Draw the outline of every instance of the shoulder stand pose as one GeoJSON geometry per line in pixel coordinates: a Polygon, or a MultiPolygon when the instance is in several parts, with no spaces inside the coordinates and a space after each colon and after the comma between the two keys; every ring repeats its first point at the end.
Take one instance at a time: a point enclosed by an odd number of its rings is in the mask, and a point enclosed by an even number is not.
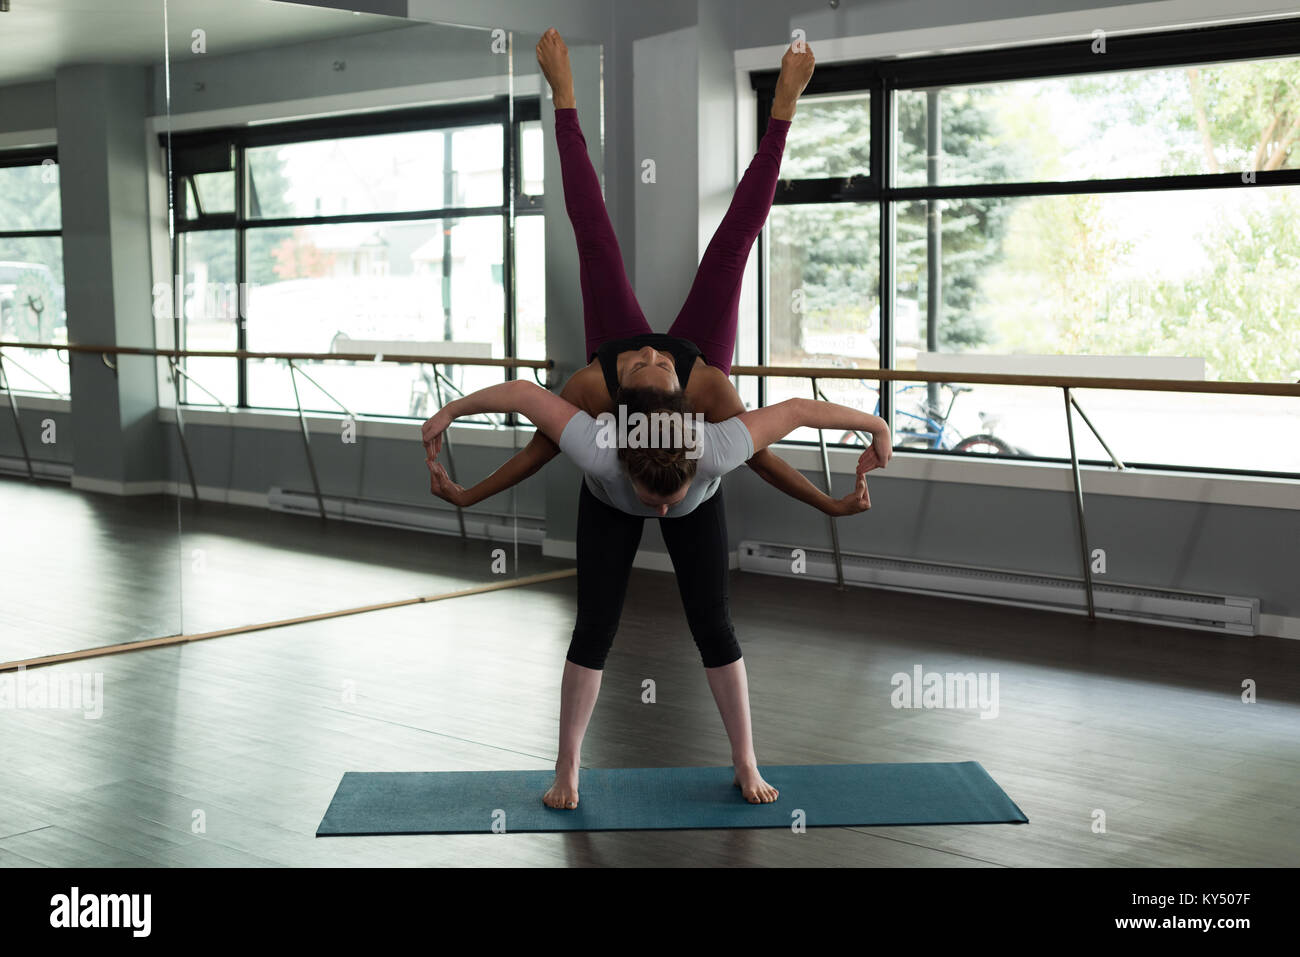
{"type": "MultiPolygon", "coordinates": [[[[578,243],[587,364],[566,382],[560,395],[593,416],[615,409],[617,401],[644,409],[676,393],[709,421],[723,421],[746,410],[729,377],[737,331],[741,285],[748,254],[767,217],[775,191],[786,134],[793,118],[797,99],[811,77],[815,61],[810,50],[786,52],[772,113],[762,142],[702,260],[690,293],[668,334],[652,333],[633,292],[579,124],[567,49],[554,29],[543,35],[537,49],[538,61],[553,91],[556,132],[566,207],[578,243]]],[[[431,464],[431,492],[450,503],[466,508],[509,488],[539,471],[560,449],[540,430],[512,459],[468,490],[452,482],[441,464],[431,464]]],[[[866,507],[857,491],[837,501],[818,489],[803,474],[766,449],[745,464],[779,490],[832,516],[855,515],[866,507]]]]}
{"type": "Polygon", "coordinates": [[[559,397],[522,379],[504,383],[452,402],[423,425],[432,492],[456,505],[469,506],[530,476],[562,450],[582,467],[577,536],[578,615],[562,678],[559,750],[555,782],[542,799],[553,808],[577,807],[581,744],[598,695],[604,662],[615,635],[645,517],[658,517],[676,574],[683,605],[731,745],[737,785],[752,803],[775,801],[778,792],[759,775],[752,740],[746,674],[727,606],[728,558],[721,476],[744,462],[780,490],[833,515],[856,514],[870,507],[864,472],[887,464],[891,446],[888,428],[875,416],[826,403],[795,399],[747,414],[728,377],[736,337],[740,286],[746,259],[771,207],[786,133],[814,65],[811,51],[786,51],[767,132],[702,260],[688,299],[667,335],[652,333],[632,292],[579,126],[567,53],[559,34],[549,29],[537,46],[538,61],[552,88],[566,204],[578,247],[589,365],[572,376],[559,397]],[[490,411],[517,411],[539,428],[528,446],[485,480],[467,491],[453,484],[436,460],[444,432],[456,417],[490,411]],[[765,448],[802,425],[871,432],[874,441],[860,459],[855,490],[835,501],[765,448]],[[618,406],[630,412],[701,413],[706,420],[689,455],[686,448],[612,448],[598,441],[599,417],[618,406]]]}

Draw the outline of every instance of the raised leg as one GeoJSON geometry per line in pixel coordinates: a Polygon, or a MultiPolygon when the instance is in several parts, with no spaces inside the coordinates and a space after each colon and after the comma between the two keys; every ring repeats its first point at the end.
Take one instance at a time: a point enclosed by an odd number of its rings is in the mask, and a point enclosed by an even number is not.
{"type": "Polygon", "coordinates": [[[692,341],[700,348],[706,362],[728,373],[733,359],[738,327],[738,309],[745,266],[752,246],[768,216],[774,197],[789,121],[769,119],[767,129],[756,153],[737,188],[727,212],[708,245],[685,303],[669,330],[669,334],[692,341]]]}
{"type": "Polygon", "coordinates": [[[738,308],[745,266],[753,244],[767,219],[775,194],[786,137],[796,109],[796,103],[811,78],[815,62],[810,49],[802,44],[800,49],[789,48],[784,55],[768,124],[754,157],[738,185],[727,212],[706,249],[688,296],[669,333],[696,343],[708,363],[729,373],[733,356],[738,326],[738,308]]]}
{"type": "Polygon", "coordinates": [[[579,125],[567,48],[557,32],[552,29],[544,34],[536,47],[539,64],[554,93],[556,134],[566,209],[574,230],[579,259],[580,283],[584,306],[584,325],[588,362],[602,342],[651,332],[629,281],[613,227],[609,219],[599,181],[588,154],[587,145],[579,125]]]}

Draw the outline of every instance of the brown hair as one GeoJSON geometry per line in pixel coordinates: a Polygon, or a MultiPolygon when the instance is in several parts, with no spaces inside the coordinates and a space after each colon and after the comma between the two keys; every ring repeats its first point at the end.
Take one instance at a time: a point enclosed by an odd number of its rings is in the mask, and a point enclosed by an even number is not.
{"type": "MultiPolygon", "coordinates": [[[[687,458],[685,445],[667,448],[659,447],[628,448],[621,442],[617,453],[631,479],[653,494],[666,497],[676,493],[696,475],[698,458],[687,458]]],[[[626,406],[628,417],[639,411],[649,419],[653,413],[670,413],[678,416],[684,430],[687,426],[686,419],[691,413],[691,404],[682,392],[669,392],[652,388],[625,388],[619,389],[614,397],[615,406],[626,406]]]]}

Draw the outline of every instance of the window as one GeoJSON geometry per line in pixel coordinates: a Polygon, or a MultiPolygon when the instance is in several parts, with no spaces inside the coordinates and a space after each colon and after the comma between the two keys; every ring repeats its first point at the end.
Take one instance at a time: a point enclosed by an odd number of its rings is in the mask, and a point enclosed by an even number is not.
{"type": "MultiPolygon", "coordinates": [[[[544,354],[544,289],[542,281],[542,152],[538,100],[515,101],[513,125],[505,99],[491,102],[174,136],[172,166],[179,274],[184,277],[183,320],[177,319],[179,347],[194,351],[415,353],[498,358],[544,354]]],[[[494,366],[428,366],[341,360],[328,362],[296,361],[298,394],[305,409],[338,413],[337,401],[356,414],[425,417],[456,390],[468,393],[514,374],[494,366]]],[[[210,404],[216,399],[232,407],[296,408],[294,385],[285,360],[240,360],[199,356],[186,359],[185,403],[210,404]]]]}
{"type": "MultiPolygon", "coordinates": [[[[61,205],[56,151],[52,148],[0,154],[0,340],[48,343],[67,343],[67,334],[61,230],[61,205]]],[[[4,370],[13,390],[68,395],[69,389],[67,354],[47,349],[6,349],[4,370]]]]}
{"type": "MultiPolygon", "coordinates": [[[[755,359],[761,364],[952,371],[951,384],[891,383],[881,394],[876,380],[820,379],[827,398],[886,416],[900,448],[1053,460],[1069,456],[1060,390],[961,383],[962,371],[1277,382],[1300,381],[1300,316],[1293,290],[1300,289],[1300,52],[1274,24],[1254,24],[1108,39],[1104,56],[1087,40],[1018,49],[819,66],[790,133],[779,186],[760,254],[762,288],[755,359]]],[[[1300,473],[1300,422],[1294,398],[1080,389],[1075,396],[1113,452],[1128,465],[1288,475],[1300,473]]],[[[771,379],[756,395],[762,403],[810,393],[807,380],[771,379]]],[[[775,72],[754,74],[761,132],[771,107],[775,72]]],[[[1110,456],[1079,421],[1080,454],[1107,463],[1110,456]]],[[[827,436],[854,445],[856,435],[827,436]]]]}

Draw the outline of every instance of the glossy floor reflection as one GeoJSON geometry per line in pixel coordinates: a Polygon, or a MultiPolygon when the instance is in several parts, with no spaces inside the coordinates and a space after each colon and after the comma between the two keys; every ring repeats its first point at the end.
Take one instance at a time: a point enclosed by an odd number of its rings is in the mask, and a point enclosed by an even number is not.
{"type": "MultiPolygon", "coordinates": [[[[732,604],[749,672],[759,764],[978,760],[1030,818],[1031,825],[810,829],[805,834],[754,830],[316,839],[313,834],[345,770],[547,769],[554,761],[560,672],[573,623],[575,582],[567,580],[41,669],[48,675],[103,675],[103,717],[56,709],[0,709],[0,864],[9,866],[250,865],[646,865],[1093,866],[1290,865],[1300,847],[1300,815],[1291,792],[1300,773],[1300,644],[1272,639],[1240,639],[1115,622],[1097,624],[1055,614],[734,573],[732,604]],[[998,674],[998,717],[986,720],[974,709],[893,707],[893,675],[924,672],[998,674]],[[1242,678],[1259,680],[1260,702],[1241,703],[1242,678]],[[1093,830],[1098,810],[1105,814],[1106,832],[1093,830]]],[[[669,574],[637,571],[584,751],[585,765],[649,767],[726,764],[729,749],[669,574]],[[641,700],[645,679],[655,681],[656,703],[641,700]]],[[[333,534],[331,555],[292,554],[308,588],[327,592],[334,561],[373,559],[365,531],[353,551],[347,530],[333,534]]],[[[425,548],[453,567],[462,560],[456,540],[423,536],[425,548]]],[[[254,588],[231,601],[263,601],[254,588]]]]}
{"type": "Polygon", "coordinates": [[[8,599],[0,604],[0,663],[169,635],[198,633],[434,594],[570,567],[572,562],[545,558],[536,546],[471,539],[466,541],[409,530],[204,501],[198,504],[161,495],[123,496],[86,492],[55,483],[0,479],[0,510],[4,515],[4,542],[0,571],[8,599]],[[502,562],[493,562],[496,549],[502,550],[502,562]]]}

